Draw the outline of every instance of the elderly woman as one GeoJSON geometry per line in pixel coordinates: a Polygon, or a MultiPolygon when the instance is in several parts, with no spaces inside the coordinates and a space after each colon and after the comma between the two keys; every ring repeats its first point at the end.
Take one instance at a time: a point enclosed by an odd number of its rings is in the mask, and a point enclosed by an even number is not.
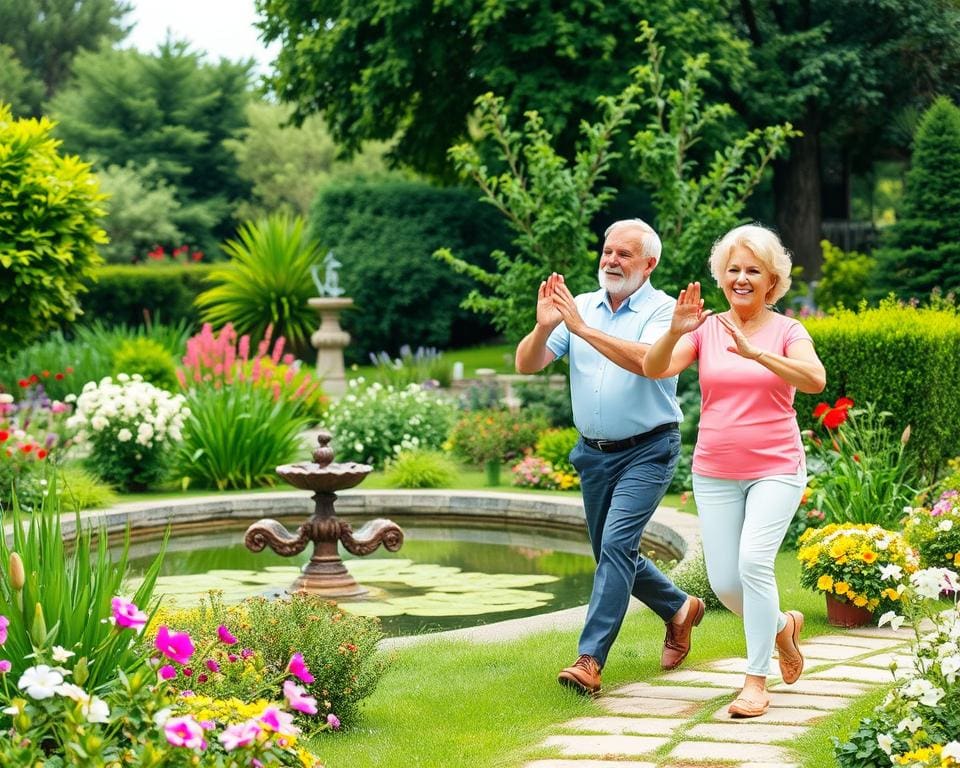
{"type": "Polygon", "coordinates": [[[749,225],[733,229],[716,243],[709,258],[711,271],[729,303],[729,311],[715,315],[703,308],[699,283],[693,283],[680,293],[669,331],[652,345],[642,361],[645,374],[653,379],[673,376],[697,361],[703,405],[693,461],[693,488],[700,519],[708,577],[717,596],[732,611],[743,618],[748,656],[744,689],[727,710],[734,716],[753,717],[765,713],[770,701],[765,685],[774,644],[778,647],[780,672],[785,683],[796,682],[805,663],[797,642],[804,620],[800,611],[780,612],[774,569],[775,556],[799,504],[806,482],[804,452],[793,406],[794,392],[817,393],[825,387],[825,372],[808,333],[798,321],[773,312],[771,306],[787,293],[790,283],[791,260],[776,234],[760,226],[749,225]]]}

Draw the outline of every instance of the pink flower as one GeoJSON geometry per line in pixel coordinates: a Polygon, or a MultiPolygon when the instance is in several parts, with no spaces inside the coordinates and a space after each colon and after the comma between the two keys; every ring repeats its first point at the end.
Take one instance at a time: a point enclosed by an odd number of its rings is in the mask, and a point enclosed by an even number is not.
{"type": "Polygon", "coordinates": [[[9,620],[6,616],[0,614],[0,647],[6,642],[8,636],[8,632],[9,620]]]}
{"type": "Polygon", "coordinates": [[[220,672],[220,667],[217,661],[211,658],[208,658],[205,663],[210,672],[215,673],[220,672]]]}
{"type": "Polygon", "coordinates": [[[0,674],[5,674],[9,672],[12,668],[12,664],[9,660],[3,659],[5,660],[0,660],[0,674]]]}
{"type": "Polygon", "coordinates": [[[292,680],[286,680],[283,684],[283,693],[290,707],[295,710],[309,715],[313,715],[317,713],[316,699],[312,696],[306,695],[306,691],[302,687],[297,685],[292,680]]]}
{"type": "Polygon", "coordinates": [[[203,737],[203,729],[190,715],[181,717],[171,717],[164,725],[164,731],[167,741],[173,746],[184,747],[191,749],[202,749],[205,743],[203,737]]]}
{"type": "Polygon", "coordinates": [[[295,735],[299,733],[299,728],[293,725],[293,715],[283,711],[274,706],[267,706],[258,719],[258,722],[266,726],[271,730],[281,735],[295,735]]]}
{"type": "Polygon", "coordinates": [[[238,748],[246,747],[254,743],[257,737],[262,730],[259,724],[253,720],[249,720],[245,722],[229,726],[219,735],[218,740],[223,744],[224,748],[228,752],[238,748]]]}
{"type": "Polygon", "coordinates": [[[237,643],[237,638],[231,634],[225,625],[220,625],[217,630],[219,638],[225,645],[233,645],[237,643]]]}
{"type": "Polygon", "coordinates": [[[111,604],[113,617],[117,625],[125,628],[140,629],[147,623],[148,617],[146,613],[138,609],[136,605],[118,596],[111,599],[111,604]]]}
{"type": "Polygon", "coordinates": [[[337,716],[333,713],[329,713],[327,716],[327,724],[334,730],[339,730],[341,726],[341,722],[337,716]]]}
{"type": "Polygon", "coordinates": [[[163,625],[159,628],[155,642],[156,648],[173,661],[183,665],[187,662],[194,651],[194,645],[189,635],[185,633],[170,632],[167,626],[163,625]]]}
{"type": "Polygon", "coordinates": [[[314,682],[315,678],[310,672],[304,661],[302,654],[296,652],[291,658],[286,671],[294,675],[303,682],[308,684],[314,682]]]}
{"type": "Polygon", "coordinates": [[[169,680],[174,678],[177,676],[177,672],[175,668],[171,665],[164,665],[159,669],[158,673],[160,678],[164,680],[169,680]]]}

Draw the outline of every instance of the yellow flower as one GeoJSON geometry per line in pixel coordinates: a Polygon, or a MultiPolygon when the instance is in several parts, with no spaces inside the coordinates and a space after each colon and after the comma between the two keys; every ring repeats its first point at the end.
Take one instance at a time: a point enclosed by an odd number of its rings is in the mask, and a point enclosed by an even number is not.
{"type": "Polygon", "coordinates": [[[866,597],[862,595],[857,595],[853,600],[853,604],[858,607],[862,607],[867,605],[868,601],[866,597]]]}
{"type": "Polygon", "coordinates": [[[840,581],[835,582],[833,589],[837,595],[844,595],[849,591],[850,587],[846,582],[840,581]]]}
{"type": "Polygon", "coordinates": [[[824,591],[829,591],[833,586],[833,580],[831,576],[825,574],[819,577],[817,584],[817,589],[824,591]]]}
{"type": "Polygon", "coordinates": [[[873,550],[867,549],[861,554],[861,558],[864,562],[869,564],[875,562],[877,558],[877,554],[873,550]]]}

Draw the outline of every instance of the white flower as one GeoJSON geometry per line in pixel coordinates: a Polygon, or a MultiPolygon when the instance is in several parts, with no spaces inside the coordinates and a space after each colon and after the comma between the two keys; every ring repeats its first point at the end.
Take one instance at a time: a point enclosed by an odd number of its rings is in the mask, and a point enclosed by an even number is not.
{"type": "Polygon", "coordinates": [[[893,738],[889,735],[884,733],[877,734],[877,741],[880,748],[888,755],[892,755],[893,738]]]}
{"type": "Polygon", "coordinates": [[[944,519],[939,523],[938,528],[941,531],[947,532],[951,530],[953,526],[953,521],[949,519],[944,519]]]}
{"type": "Polygon", "coordinates": [[[89,723],[108,723],[110,712],[109,707],[105,701],[95,696],[91,696],[87,701],[82,704],[81,710],[89,723]]]}
{"type": "Polygon", "coordinates": [[[129,442],[132,438],[132,434],[130,430],[126,428],[122,428],[117,434],[117,440],[120,442],[129,442]]]}
{"type": "Polygon", "coordinates": [[[108,425],[108,421],[103,417],[99,415],[95,415],[91,420],[91,426],[94,431],[99,432],[106,428],[108,425]]]}
{"type": "Polygon", "coordinates": [[[86,702],[89,698],[89,694],[80,687],[74,684],[64,683],[57,686],[55,690],[57,694],[75,701],[82,702],[86,702]]]}
{"type": "Polygon", "coordinates": [[[56,692],[56,688],[63,683],[63,676],[58,672],[52,669],[47,665],[42,664],[29,668],[24,671],[17,684],[20,689],[24,691],[32,698],[39,700],[53,697],[56,692]]]}
{"type": "Polygon", "coordinates": [[[943,746],[940,756],[941,760],[945,760],[947,758],[951,758],[960,763],[960,741],[952,741],[943,746]]]}
{"type": "Polygon", "coordinates": [[[900,580],[903,574],[903,570],[901,566],[894,564],[889,564],[881,567],[881,578],[885,580],[900,580]]]}
{"type": "Polygon", "coordinates": [[[889,623],[894,630],[899,630],[905,620],[904,616],[900,616],[893,611],[888,611],[879,618],[878,626],[884,626],[884,624],[889,623]]]}
{"type": "Polygon", "coordinates": [[[920,717],[914,717],[912,718],[905,718],[900,721],[896,728],[897,732],[901,732],[906,729],[910,731],[910,733],[914,733],[922,726],[923,722],[920,717]]]}
{"type": "Polygon", "coordinates": [[[172,707],[167,707],[156,712],[153,719],[154,723],[157,727],[162,727],[172,715],[172,707]]]}
{"type": "Polygon", "coordinates": [[[53,661],[60,663],[65,662],[75,655],[75,653],[67,650],[61,646],[57,645],[53,647],[52,656],[53,661]]]}

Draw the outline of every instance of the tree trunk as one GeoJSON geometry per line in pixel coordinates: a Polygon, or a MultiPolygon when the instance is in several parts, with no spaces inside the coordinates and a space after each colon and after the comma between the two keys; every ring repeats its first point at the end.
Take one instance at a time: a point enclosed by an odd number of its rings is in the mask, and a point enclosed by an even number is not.
{"type": "Polygon", "coordinates": [[[820,244],[822,215],[821,210],[820,148],[819,123],[815,111],[811,108],[797,126],[804,134],[791,143],[789,157],[774,163],[774,188],[777,225],[783,242],[792,253],[794,266],[803,266],[802,279],[809,281],[819,276],[822,259],[820,244]]]}

